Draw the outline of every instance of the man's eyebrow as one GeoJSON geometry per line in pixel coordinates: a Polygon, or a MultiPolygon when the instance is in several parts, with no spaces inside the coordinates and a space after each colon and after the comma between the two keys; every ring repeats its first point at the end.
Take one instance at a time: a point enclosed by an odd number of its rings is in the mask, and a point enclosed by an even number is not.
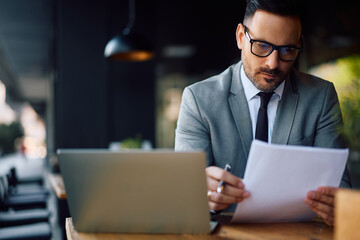
{"type": "Polygon", "coordinates": [[[302,48],[302,41],[300,36],[300,39],[296,42],[298,43],[293,44],[293,43],[281,45],[277,45],[265,40],[261,38],[258,38],[253,35],[254,33],[248,30],[250,29],[245,25],[242,25],[245,27],[246,31],[249,35],[251,39],[252,40],[254,41],[258,41],[266,43],[280,47],[287,47],[300,48],[298,47],[302,48]],[[300,41],[300,46],[298,46],[299,44],[300,41]]]}
{"type": "Polygon", "coordinates": [[[272,45],[280,47],[290,47],[297,48],[300,47],[296,44],[291,44],[277,45],[264,40],[256,39],[252,39],[253,41],[262,42],[272,45]]]}

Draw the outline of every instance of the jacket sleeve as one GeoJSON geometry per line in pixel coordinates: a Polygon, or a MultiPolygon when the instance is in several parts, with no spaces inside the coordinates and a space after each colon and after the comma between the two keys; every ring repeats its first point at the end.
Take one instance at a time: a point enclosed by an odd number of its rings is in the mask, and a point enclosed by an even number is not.
{"type": "Polygon", "coordinates": [[[211,165],[212,154],[210,135],[207,125],[203,118],[201,110],[198,105],[196,98],[191,88],[188,87],[184,89],[176,130],[175,137],[175,151],[187,151],[200,150],[205,152],[207,157],[207,165],[211,165]]]}

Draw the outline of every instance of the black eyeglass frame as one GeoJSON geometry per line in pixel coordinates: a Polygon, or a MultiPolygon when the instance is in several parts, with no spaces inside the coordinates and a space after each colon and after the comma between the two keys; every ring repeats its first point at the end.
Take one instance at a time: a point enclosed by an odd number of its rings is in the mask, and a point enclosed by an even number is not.
{"type": "Polygon", "coordinates": [[[297,55],[296,55],[295,59],[291,60],[285,60],[281,58],[281,55],[279,51],[279,59],[285,62],[295,62],[298,57],[303,50],[303,41],[301,37],[300,39],[301,43],[301,47],[289,46],[290,45],[279,46],[269,43],[265,41],[259,40],[255,40],[251,38],[248,32],[248,28],[244,25],[244,31],[245,35],[248,39],[251,45],[251,47],[250,49],[252,54],[259,57],[266,57],[270,55],[274,50],[278,50],[278,52],[280,48],[288,48],[297,49],[298,51],[297,55]],[[254,42],[258,42],[267,44],[271,46],[272,47],[270,51],[265,55],[259,55],[254,53],[253,50],[253,44],[254,42]]]}

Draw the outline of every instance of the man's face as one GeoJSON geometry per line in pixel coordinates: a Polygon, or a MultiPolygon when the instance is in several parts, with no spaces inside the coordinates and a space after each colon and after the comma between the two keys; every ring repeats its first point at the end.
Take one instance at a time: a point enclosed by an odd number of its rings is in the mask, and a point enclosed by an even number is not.
{"type": "MultiPolygon", "coordinates": [[[[287,62],[280,60],[278,51],[274,50],[268,57],[258,57],[251,53],[251,45],[249,39],[245,36],[244,29],[244,25],[239,24],[236,33],[238,47],[242,50],[241,56],[245,72],[247,76],[259,90],[267,92],[274,91],[282,82],[290,71],[290,70],[294,62],[287,62]]],[[[264,11],[257,11],[252,18],[248,19],[245,23],[248,32],[251,39],[264,41],[279,46],[299,46],[301,33],[301,27],[300,20],[295,17],[277,15],[264,11]]]]}

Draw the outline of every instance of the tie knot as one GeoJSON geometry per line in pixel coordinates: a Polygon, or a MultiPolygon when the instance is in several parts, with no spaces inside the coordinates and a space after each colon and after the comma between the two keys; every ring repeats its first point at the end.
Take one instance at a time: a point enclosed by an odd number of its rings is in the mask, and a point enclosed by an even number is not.
{"type": "Polygon", "coordinates": [[[260,92],[256,95],[259,95],[261,99],[261,106],[259,107],[264,108],[266,109],[269,102],[271,98],[274,93],[275,92],[260,92]]]}

